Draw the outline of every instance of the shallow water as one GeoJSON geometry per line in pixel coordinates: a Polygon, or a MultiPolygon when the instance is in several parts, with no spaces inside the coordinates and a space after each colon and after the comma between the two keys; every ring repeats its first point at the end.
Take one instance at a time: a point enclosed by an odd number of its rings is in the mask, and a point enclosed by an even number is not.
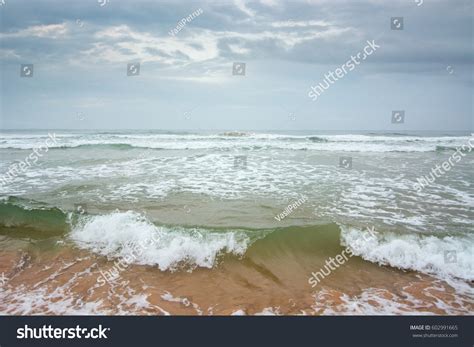
{"type": "MultiPolygon", "coordinates": [[[[0,271],[7,277],[0,289],[0,311],[7,314],[70,313],[141,314],[468,314],[473,312],[473,245],[474,195],[472,171],[474,156],[467,150],[451,170],[418,193],[414,186],[418,177],[429,174],[432,168],[446,160],[463,144],[468,144],[469,134],[370,134],[251,134],[247,133],[209,134],[166,134],[150,132],[85,133],[56,131],[57,145],[43,154],[36,163],[0,186],[0,271]],[[308,281],[312,273],[324,268],[327,259],[341,253],[348,246],[355,255],[312,288],[308,281]],[[105,275],[125,258],[126,267],[108,282],[105,275]],[[350,157],[353,167],[340,167],[340,157],[350,157]],[[374,228],[373,237],[366,239],[367,228],[374,228]],[[288,207],[304,197],[304,203],[288,207]]],[[[48,137],[45,132],[6,132],[0,137],[0,172],[6,173],[13,163],[22,161],[48,137]]]]}

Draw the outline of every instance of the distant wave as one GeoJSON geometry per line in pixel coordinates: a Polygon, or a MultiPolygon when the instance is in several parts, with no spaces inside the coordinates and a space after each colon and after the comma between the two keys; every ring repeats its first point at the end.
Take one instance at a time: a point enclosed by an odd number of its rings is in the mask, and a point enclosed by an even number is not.
{"type": "MultiPolygon", "coordinates": [[[[436,146],[436,151],[442,152],[443,151],[457,151],[458,149],[458,147],[454,146],[436,146]]],[[[470,151],[470,149],[468,145],[467,145],[463,148],[464,147],[459,147],[459,151],[465,153],[471,152],[470,151]]],[[[472,149],[471,150],[472,152],[472,149]]]]}
{"type": "Polygon", "coordinates": [[[225,132],[218,135],[221,136],[238,137],[252,136],[251,135],[253,134],[251,133],[235,131],[230,131],[232,132],[225,132]]]}
{"type": "Polygon", "coordinates": [[[412,135],[414,134],[408,135],[403,133],[391,132],[382,133],[370,132],[372,133],[367,133],[367,135],[374,136],[419,136],[417,135],[412,135]]]}
{"type": "MultiPolygon", "coordinates": [[[[335,135],[305,135],[257,134],[242,132],[226,132],[226,133],[206,135],[186,134],[179,135],[175,134],[95,134],[58,135],[58,145],[52,149],[58,148],[62,149],[107,148],[119,150],[135,149],[190,150],[205,150],[258,149],[332,151],[370,152],[424,152],[454,150],[468,141],[469,137],[465,136],[428,137],[383,135],[361,135],[357,134],[335,135]]],[[[13,137],[9,136],[0,142],[0,149],[18,149],[29,150],[43,144],[45,137],[13,137]]]]}
{"type": "Polygon", "coordinates": [[[313,142],[326,142],[330,141],[326,138],[319,137],[315,136],[311,136],[307,138],[313,142]]]}
{"type": "Polygon", "coordinates": [[[436,146],[436,151],[454,151],[458,148],[451,146],[436,146]]]}
{"type": "MultiPolygon", "coordinates": [[[[70,143],[70,144],[55,146],[50,147],[50,151],[51,150],[88,149],[100,148],[105,149],[109,148],[110,149],[122,150],[139,149],[153,149],[157,150],[162,149],[167,149],[165,148],[155,147],[151,147],[136,145],[125,143],[100,143],[82,144],[78,144],[70,143]]],[[[25,148],[22,146],[16,147],[3,147],[3,149],[15,149],[30,150],[36,147],[34,146],[25,148]]]]}
{"type": "Polygon", "coordinates": [[[136,148],[140,148],[138,147],[130,144],[124,143],[104,143],[102,144],[84,144],[73,146],[75,145],[67,146],[65,145],[57,147],[53,147],[56,149],[60,149],[79,148],[108,148],[122,150],[126,150],[136,148]]]}

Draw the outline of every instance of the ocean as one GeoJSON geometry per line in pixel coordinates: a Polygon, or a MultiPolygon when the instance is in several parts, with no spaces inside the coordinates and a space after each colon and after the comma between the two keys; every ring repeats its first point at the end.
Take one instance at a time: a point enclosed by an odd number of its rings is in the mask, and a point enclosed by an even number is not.
{"type": "Polygon", "coordinates": [[[472,254],[474,243],[474,189],[472,133],[411,133],[263,132],[82,131],[36,130],[32,131],[1,131],[0,140],[0,314],[153,314],[190,315],[271,314],[294,315],[369,314],[472,314],[474,310],[474,262],[472,254]],[[340,254],[347,248],[353,255],[328,271],[327,260],[340,254]],[[309,280],[322,269],[325,273],[314,287],[309,280]]]}

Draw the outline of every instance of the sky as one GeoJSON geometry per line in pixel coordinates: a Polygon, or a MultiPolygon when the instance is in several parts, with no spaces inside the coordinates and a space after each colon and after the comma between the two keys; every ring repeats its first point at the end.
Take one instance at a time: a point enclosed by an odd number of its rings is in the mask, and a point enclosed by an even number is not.
{"type": "Polygon", "coordinates": [[[474,60],[473,33],[474,2],[470,0],[315,0],[293,1],[268,0],[200,1],[85,0],[79,1],[37,0],[0,0],[0,62],[1,86],[0,129],[86,129],[241,130],[329,130],[352,131],[373,130],[394,132],[413,131],[473,131],[474,60]],[[369,41],[378,47],[349,70],[347,63],[367,46],[369,41]],[[345,64],[344,73],[328,81],[324,74],[332,73],[345,64]],[[403,123],[392,122],[393,111],[404,111],[403,123]],[[327,87],[315,98],[308,95],[320,83],[327,87]],[[245,63],[245,75],[234,69],[234,63],[245,63]],[[22,64],[34,64],[22,68],[29,77],[21,76],[22,64]],[[127,70],[130,63],[141,68],[127,70]]]}

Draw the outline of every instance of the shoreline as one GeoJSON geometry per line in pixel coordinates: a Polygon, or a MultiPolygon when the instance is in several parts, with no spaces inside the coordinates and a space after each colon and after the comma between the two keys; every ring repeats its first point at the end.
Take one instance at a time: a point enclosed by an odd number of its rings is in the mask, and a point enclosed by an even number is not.
{"type": "MultiPolygon", "coordinates": [[[[259,254],[251,250],[241,259],[226,257],[216,266],[211,269],[198,268],[192,271],[163,272],[152,266],[140,265],[130,265],[116,282],[102,286],[97,285],[98,269],[112,266],[114,260],[72,247],[62,246],[54,250],[44,251],[33,249],[26,251],[0,251],[0,273],[5,273],[9,279],[0,290],[0,313],[8,315],[16,314],[21,315],[43,314],[50,315],[90,314],[121,315],[224,315],[241,314],[252,315],[265,314],[288,315],[342,315],[367,314],[398,315],[402,314],[469,315],[474,309],[474,305],[467,292],[461,294],[444,280],[412,271],[404,271],[367,262],[358,257],[351,258],[343,269],[330,276],[313,290],[307,283],[306,270],[301,270],[302,262],[290,256],[283,259],[259,254]]],[[[469,283],[463,282],[466,287],[473,288],[469,283]]]]}

